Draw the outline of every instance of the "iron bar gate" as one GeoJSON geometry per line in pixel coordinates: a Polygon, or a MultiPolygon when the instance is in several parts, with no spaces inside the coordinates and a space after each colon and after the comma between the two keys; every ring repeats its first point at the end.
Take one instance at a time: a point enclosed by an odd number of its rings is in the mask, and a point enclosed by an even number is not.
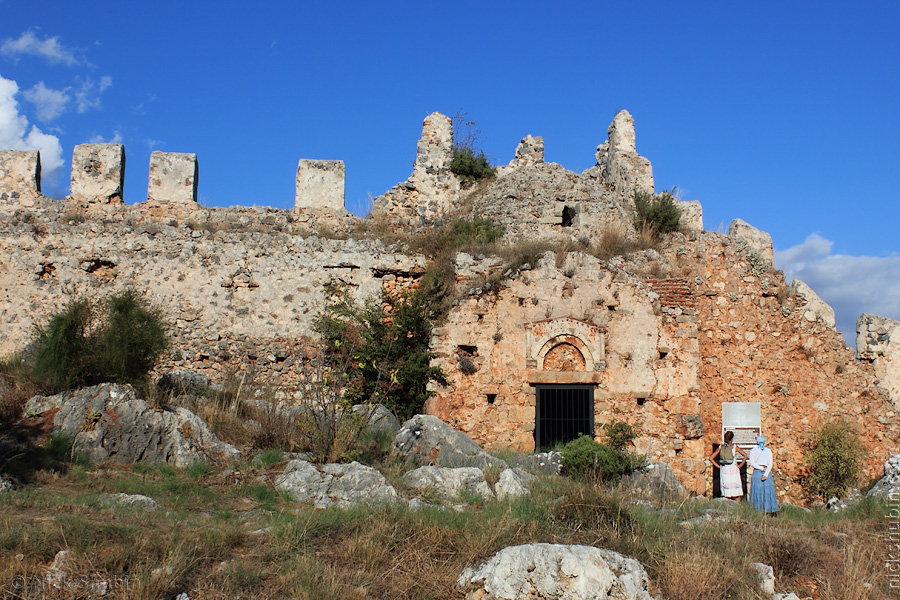
{"type": "Polygon", "coordinates": [[[548,449],[559,443],[566,443],[582,435],[594,436],[594,416],[593,385],[536,385],[536,396],[535,449],[548,449]]]}

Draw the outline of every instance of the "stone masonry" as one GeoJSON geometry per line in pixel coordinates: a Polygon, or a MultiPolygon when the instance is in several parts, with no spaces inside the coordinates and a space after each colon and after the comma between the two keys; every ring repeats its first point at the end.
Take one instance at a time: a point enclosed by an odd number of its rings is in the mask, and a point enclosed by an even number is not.
{"type": "MultiPolygon", "coordinates": [[[[688,490],[709,494],[713,474],[706,458],[720,438],[722,402],[761,402],[764,428],[775,453],[776,488],[781,500],[802,500],[805,443],[818,425],[838,417],[856,425],[867,448],[866,473],[874,478],[900,442],[900,376],[891,339],[900,339],[900,322],[864,314],[858,325],[859,361],[833,326],[833,311],[801,281],[789,287],[771,263],[771,236],[737,220],[727,236],[702,231],[702,207],[689,208],[685,231],[672,234],[654,248],[603,258],[593,245],[605,239],[634,239],[632,191],[653,186],[650,163],[635,152],[633,120],[626,112],[615,116],[596,166],[579,175],[541,159],[539,138],[525,137],[512,164],[473,190],[462,190],[448,166],[453,147],[450,120],[436,112],[425,120],[412,176],[377,200],[373,211],[382,225],[405,232],[459,216],[480,215],[505,229],[504,243],[527,258],[516,260],[458,252],[452,260],[457,283],[455,304],[433,333],[431,345],[448,384],[435,387],[426,409],[486,446],[531,450],[535,443],[537,385],[590,386],[596,436],[605,422],[624,419],[640,431],[634,450],[669,464],[688,490]],[[538,239],[549,250],[531,255],[528,247],[538,239]]],[[[121,203],[124,148],[117,145],[82,145],[74,149],[72,198],[61,202],[38,196],[32,206],[0,202],[0,357],[25,348],[36,326],[78,294],[100,298],[129,287],[139,290],[164,311],[174,343],[159,369],[191,369],[220,382],[246,376],[277,385],[276,399],[289,401],[296,393],[308,350],[303,343],[323,302],[323,285],[343,281],[357,300],[418,285],[429,261],[400,244],[387,245],[368,232],[368,222],[337,211],[336,198],[317,205],[323,197],[310,182],[302,205],[290,211],[259,207],[206,209],[186,199],[191,161],[160,174],[159,195],[129,207],[121,203]],[[86,205],[106,205],[101,215],[79,212],[86,205]]],[[[22,189],[8,178],[0,180],[0,198],[22,189]]]]}
{"type": "Polygon", "coordinates": [[[900,353],[895,342],[900,341],[900,322],[891,319],[870,314],[863,314],[858,319],[856,328],[857,332],[856,344],[860,361],[871,363],[877,376],[879,388],[888,394],[895,407],[900,411],[900,353]]]}
{"type": "Polygon", "coordinates": [[[35,201],[41,196],[41,174],[40,155],[38,151],[23,151],[8,150],[0,152],[0,205],[29,207],[34,205],[35,201]]]}
{"type": "Polygon", "coordinates": [[[296,175],[295,210],[323,210],[337,215],[345,213],[345,166],[343,161],[337,160],[318,160],[300,159],[296,175]]]}
{"type": "Polygon", "coordinates": [[[597,165],[591,169],[603,182],[618,194],[630,198],[636,190],[652,194],[654,190],[652,168],[649,161],[637,153],[634,122],[632,115],[627,110],[622,110],[615,117],[608,129],[608,141],[598,147],[596,155],[597,165]]]}
{"type": "Polygon", "coordinates": [[[125,157],[124,146],[119,144],[83,144],[75,146],[73,153],[70,198],[78,203],[87,204],[122,204],[124,191],[125,157]]]}
{"type": "Polygon", "coordinates": [[[152,203],[172,205],[195,205],[197,201],[198,173],[198,165],[196,153],[175,153],[155,151],[151,153],[148,186],[148,201],[152,203]]]}
{"type": "Polygon", "coordinates": [[[460,180],[450,169],[453,153],[453,129],[451,119],[436,111],[425,118],[421,137],[417,145],[417,153],[412,174],[406,181],[395,186],[385,194],[375,199],[373,203],[372,215],[403,227],[420,228],[445,218],[451,213],[460,192],[460,180]]]}

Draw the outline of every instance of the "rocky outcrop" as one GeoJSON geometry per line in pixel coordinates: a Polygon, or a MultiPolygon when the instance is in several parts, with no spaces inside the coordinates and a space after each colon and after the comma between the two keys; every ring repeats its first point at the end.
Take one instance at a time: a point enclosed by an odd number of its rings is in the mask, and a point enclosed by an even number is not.
{"type": "Polygon", "coordinates": [[[807,321],[813,322],[817,319],[821,319],[823,323],[829,327],[834,327],[836,323],[835,318],[835,314],[833,308],[821,299],[807,284],[802,281],[795,279],[791,285],[791,290],[796,297],[801,298],[806,302],[805,308],[803,316],[807,321]]]}
{"type": "Polygon", "coordinates": [[[894,406],[900,411],[900,346],[893,341],[900,341],[900,322],[895,320],[871,314],[862,314],[857,321],[856,330],[857,334],[856,339],[857,355],[859,360],[867,362],[873,366],[878,382],[878,387],[889,395],[894,406]]]}
{"type": "Polygon", "coordinates": [[[288,492],[296,502],[312,502],[318,509],[333,505],[342,507],[354,504],[382,505],[397,502],[399,497],[396,491],[378,471],[355,461],[348,464],[326,464],[319,467],[309,462],[297,459],[289,462],[283,473],[276,478],[275,487],[288,492]]]}
{"type": "Polygon", "coordinates": [[[336,215],[346,213],[345,206],[345,166],[343,161],[337,160],[321,160],[301,159],[297,167],[294,210],[299,211],[309,210],[316,211],[325,211],[336,215]]]}
{"type": "MultiPolygon", "coordinates": [[[[884,463],[884,476],[866,493],[866,497],[871,499],[890,503],[896,507],[900,501],[900,454],[893,456],[884,463]]],[[[896,516],[900,519],[900,513],[896,516]]]]}
{"type": "Polygon", "coordinates": [[[700,202],[696,200],[690,201],[676,201],[677,206],[681,212],[679,223],[679,227],[682,231],[693,232],[701,232],[704,230],[703,225],[703,215],[702,206],[700,202]]]}
{"type": "Polygon", "coordinates": [[[112,461],[124,464],[139,462],[156,462],[181,467],[204,461],[236,460],[240,458],[240,452],[229,444],[221,442],[200,418],[186,409],[165,410],[149,406],[146,401],[137,397],[130,385],[102,384],[48,397],[34,397],[26,404],[25,413],[31,415],[49,413],[60,432],[74,440],[73,453],[85,455],[93,464],[112,461]]]}
{"type": "Polygon", "coordinates": [[[679,499],[687,497],[687,491],[680,483],[670,465],[660,462],[649,462],[646,466],[624,476],[621,485],[632,494],[639,497],[666,500],[679,499]]]}
{"type": "Polygon", "coordinates": [[[391,451],[393,455],[403,459],[409,459],[419,464],[428,466],[451,467],[506,468],[505,462],[489,454],[480,446],[465,434],[450,427],[438,418],[430,415],[417,415],[405,422],[393,442],[391,451]]]}
{"type": "Polygon", "coordinates": [[[70,198],[80,204],[122,204],[124,199],[125,151],[122,144],[82,144],[75,146],[73,153],[70,198]]]}
{"type": "Polygon", "coordinates": [[[458,499],[461,493],[465,493],[478,496],[484,499],[491,499],[495,496],[487,482],[483,472],[478,467],[459,467],[455,468],[430,466],[423,466],[406,473],[403,477],[404,483],[417,490],[431,490],[443,499],[452,501],[458,499]]]}
{"type": "Polygon", "coordinates": [[[197,203],[197,193],[199,172],[196,153],[178,153],[155,151],[151,153],[148,186],[148,202],[175,207],[186,206],[191,207],[197,203]]]}
{"type": "Polygon", "coordinates": [[[608,129],[608,140],[597,148],[596,156],[597,164],[591,171],[608,187],[626,198],[632,198],[635,191],[652,194],[654,190],[652,167],[649,160],[639,155],[636,150],[636,139],[633,116],[626,110],[621,110],[615,117],[608,129]]]}
{"type": "Polygon", "coordinates": [[[0,153],[0,208],[19,207],[29,207],[34,205],[36,200],[41,196],[41,170],[40,155],[38,151],[28,151],[4,150],[0,153]]]}
{"type": "Polygon", "coordinates": [[[728,236],[737,242],[742,243],[747,245],[751,251],[763,259],[767,265],[772,265],[774,253],[771,237],[769,234],[754,227],[748,223],[740,219],[734,219],[729,226],[728,236]]]}
{"type": "Polygon", "coordinates": [[[144,495],[136,494],[115,493],[111,494],[104,494],[100,496],[100,504],[120,506],[140,511],[160,511],[162,508],[154,499],[144,495]]]}
{"type": "Polygon", "coordinates": [[[648,590],[648,575],[638,561],[609,550],[591,547],[539,543],[508,547],[499,552],[478,568],[466,568],[457,580],[457,586],[466,593],[466,600],[517,600],[523,598],[535,600],[565,599],[570,600],[652,600],[648,590]]]}

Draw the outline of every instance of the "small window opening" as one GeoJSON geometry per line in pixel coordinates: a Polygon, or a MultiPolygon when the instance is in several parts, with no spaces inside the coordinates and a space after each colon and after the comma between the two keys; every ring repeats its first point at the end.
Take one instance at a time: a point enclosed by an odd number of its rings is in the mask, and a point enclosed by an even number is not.
{"type": "Polygon", "coordinates": [[[668,355],[668,353],[669,352],[660,350],[659,353],[659,359],[665,359],[668,355]]]}
{"type": "Polygon", "coordinates": [[[562,223],[561,223],[563,227],[572,227],[573,222],[576,212],[572,207],[567,206],[563,208],[562,217],[562,223]]]}
{"type": "Polygon", "coordinates": [[[617,306],[615,305],[609,304],[611,305],[607,305],[608,310],[611,311],[616,311],[617,306]]]}
{"type": "Polygon", "coordinates": [[[457,350],[458,354],[466,355],[472,357],[478,356],[477,346],[473,345],[458,345],[457,350]]]}
{"type": "Polygon", "coordinates": [[[638,406],[642,406],[645,404],[646,400],[647,399],[643,397],[639,397],[638,399],[637,397],[637,404],[638,406]]]}
{"type": "Polygon", "coordinates": [[[493,405],[495,403],[497,394],[487,394],[486,397],[487,398],[487,402],[489,405],[493,405]]]}

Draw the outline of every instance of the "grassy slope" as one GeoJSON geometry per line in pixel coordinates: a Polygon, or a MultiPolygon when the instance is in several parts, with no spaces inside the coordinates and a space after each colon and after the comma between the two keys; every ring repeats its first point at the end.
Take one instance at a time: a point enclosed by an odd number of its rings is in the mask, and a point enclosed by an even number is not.
{"type": "MultiPolygon", "coordinates": [[[[184,471],[163,466],[93,467],[60,463],[34,471],[31,484],[0,499],[0,586],[25,598],[61,597],[46,585],[45,572],[59,550],[68,549],[73,560],[67,585],[71,597],[88,597],[91,584],[107,580],[112,598],[170,598],[185,590],[192,600],[208,598],[463,598],[454,584],[461,571],[509,545],[532,542],[587,544],[613,549],[641,560],[651,575],[651,593],[661,591],[668,600],[757,599],[747,567],[758,560],[775,566],[779,589],[819,599],[887,598],[886,544],[878,539],[888,526],[883,512],[868,506],[842,516],[785,510],[778,518],[766,518],[743,507],[729,523],[687,529],[677,523],[707,507],[705,503],[689,502],[662,512],[636,509],[620,502],[614,490],[599,489],[560,478],[540,479],[531,498],[505,503],[479,502],[465,513],[436,508],[413,512],[397,507],[317,510],[290,502],[270,484],[282,466],[274,454],[266,454],[261,461],[235,466],[233,472],[203,464],[184,471]],[[101,502],[102,493],[148,494],[163,506],[163,511],[147,512],[101,502]]],[[[386,465],[389,478],[401,471],[396,466],[386,465]]]]}

